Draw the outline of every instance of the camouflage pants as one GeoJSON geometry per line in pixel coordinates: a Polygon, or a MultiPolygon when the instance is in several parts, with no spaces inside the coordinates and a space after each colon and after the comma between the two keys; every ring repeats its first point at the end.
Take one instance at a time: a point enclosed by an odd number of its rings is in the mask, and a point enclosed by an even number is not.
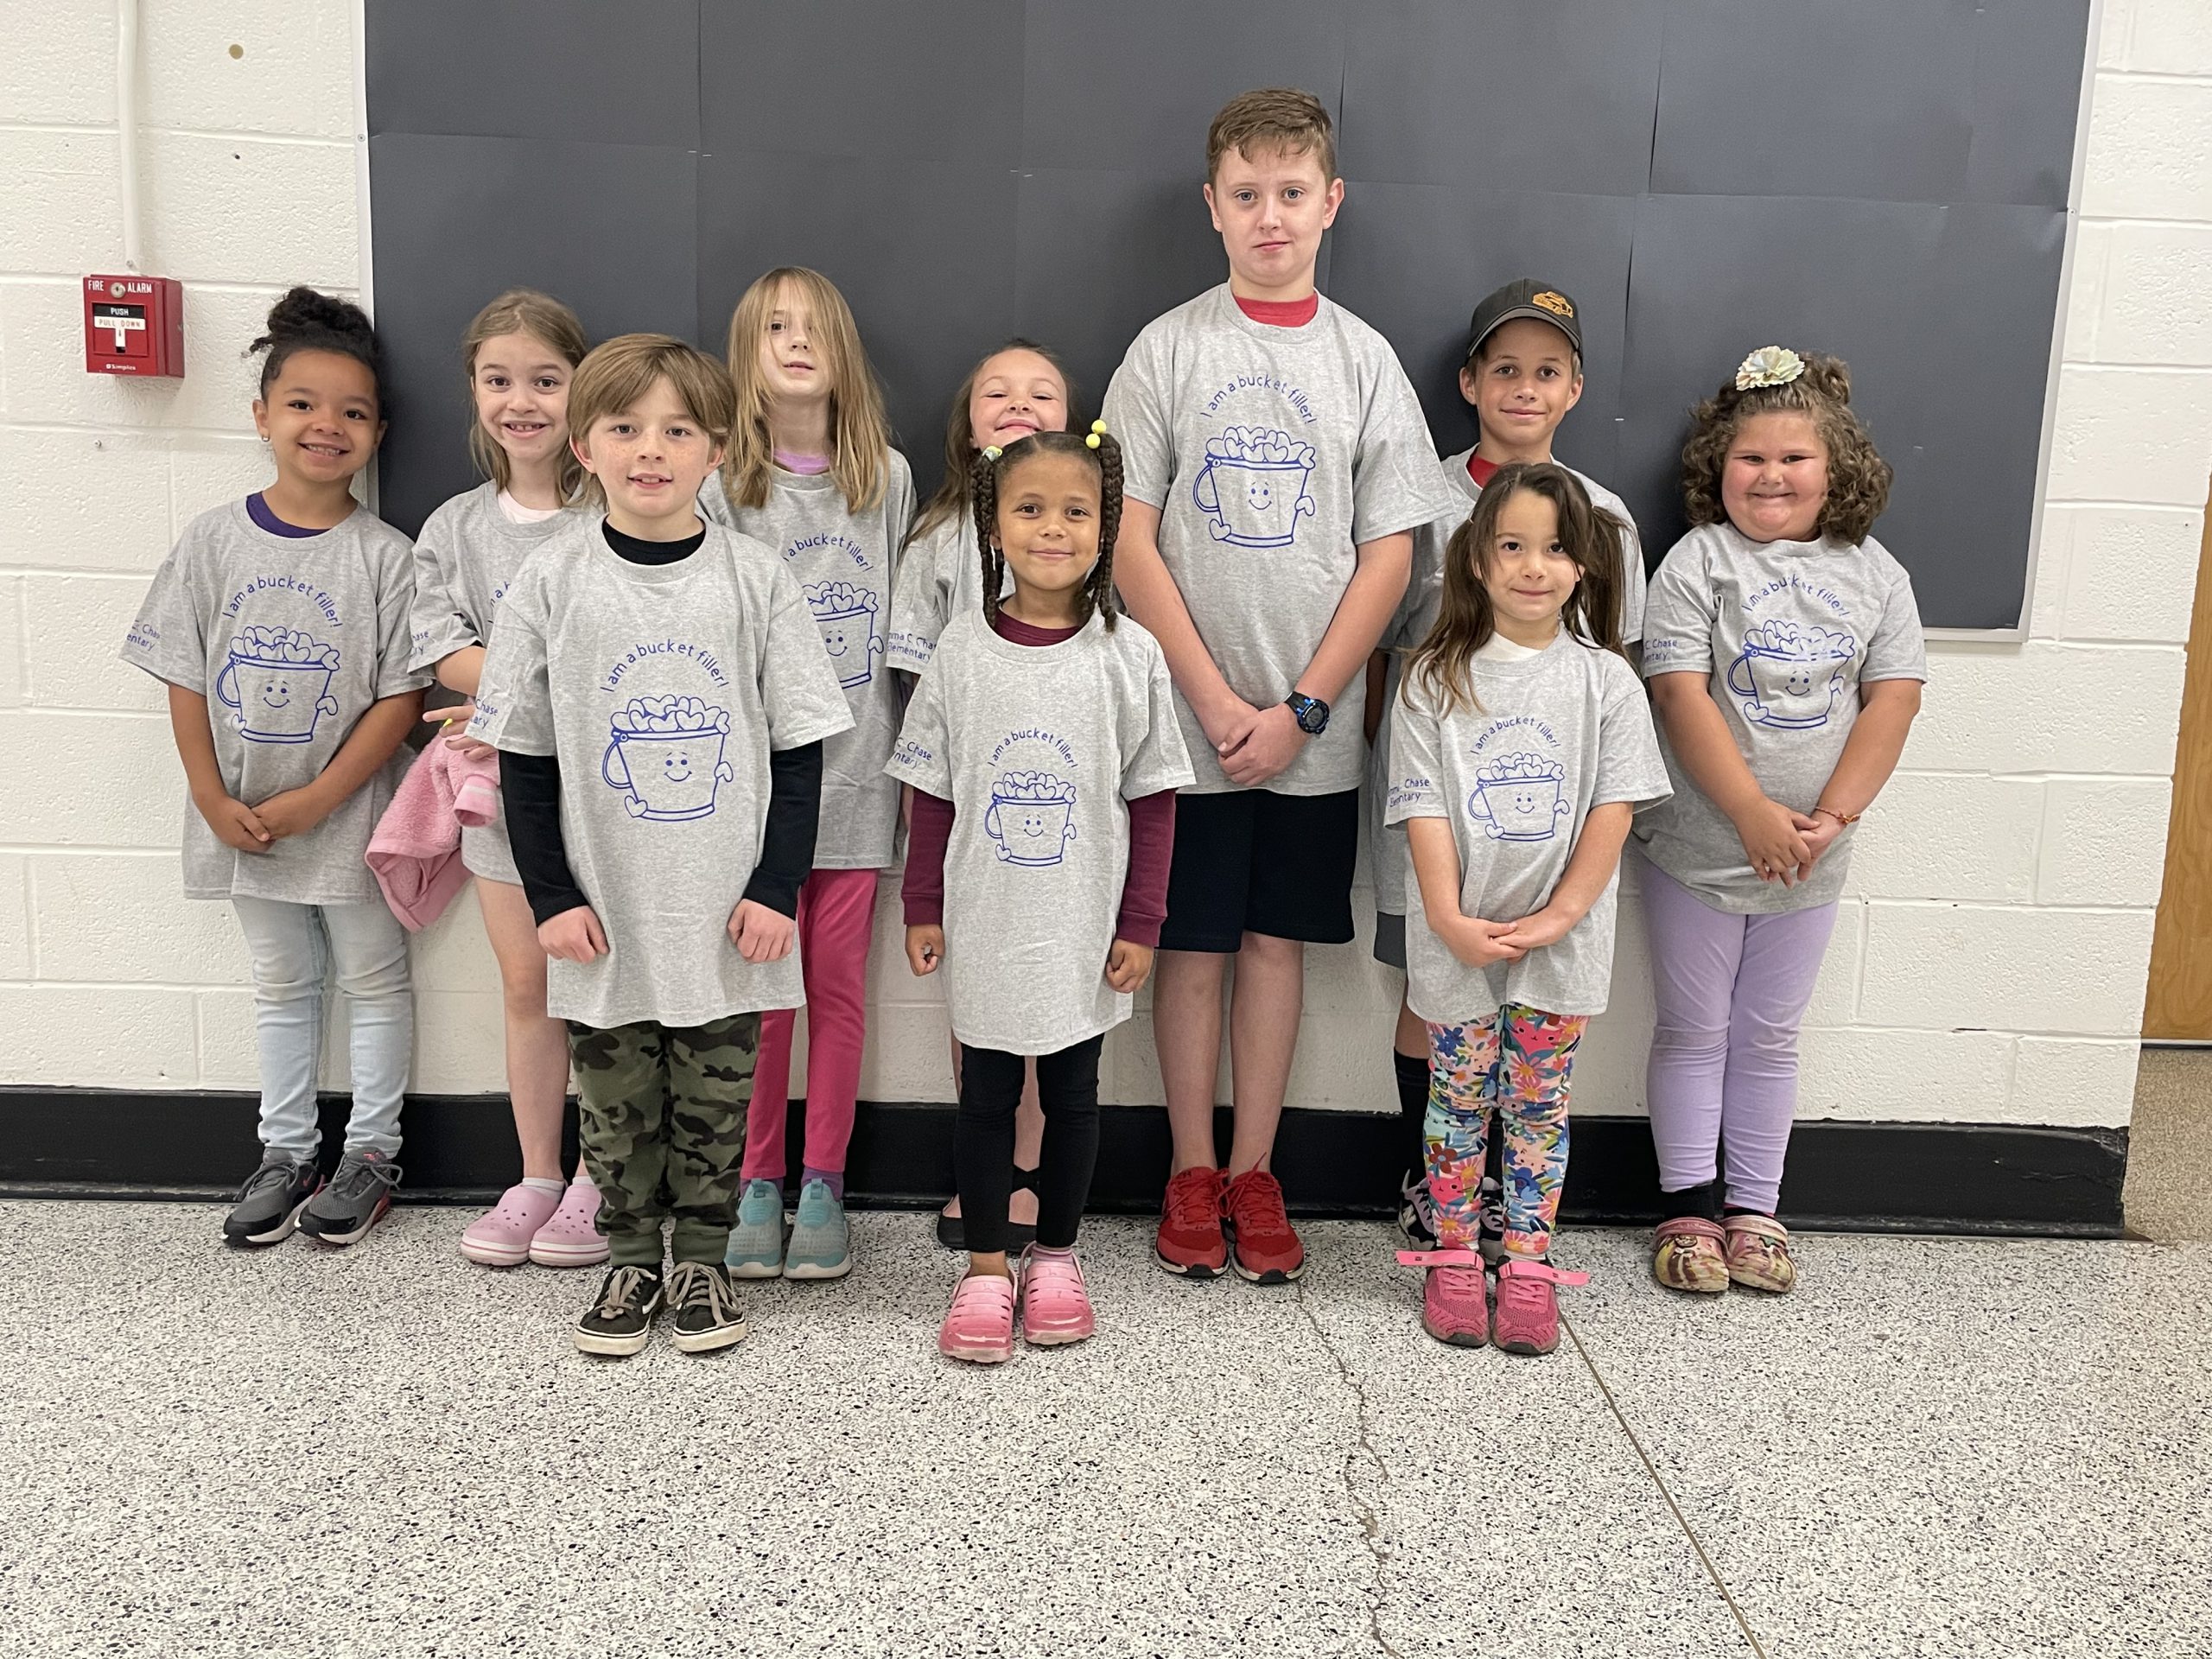
{"type": "Polygon", "coordinates": [[[597,1226],[608,1238],[613,1264],[659,1265],[662,1222],[673,1219],[671,1252],[675,1261],[721,1263],[734,1217],[759,1040],[760,1015],[744,1013],[690,1029],[647,1022],[601,1029],[569,1022],[570,1047],[581,1098],[581,1141],[584,1160],[603,1198],[597,1226]]]}

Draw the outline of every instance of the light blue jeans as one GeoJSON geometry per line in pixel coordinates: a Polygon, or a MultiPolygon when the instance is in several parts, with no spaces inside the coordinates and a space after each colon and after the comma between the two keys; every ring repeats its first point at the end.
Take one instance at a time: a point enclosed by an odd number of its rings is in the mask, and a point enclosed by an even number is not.
{"type": "Polygon", "coordinates": [[[319,1150],[317,1086],[322,1048],[325,981],[332,968],[348,1007],[353,1108],[346,1139],[346,1149],[397,1154],[400,1113],[411,1058],[413,1007],[405,930],[383,903],[321,906],[256,898],[232,898],[249,947],[255,991],[257,1044],[262,1085],[259,1134],[266,1149],[307,1159],[319,1150]]]}

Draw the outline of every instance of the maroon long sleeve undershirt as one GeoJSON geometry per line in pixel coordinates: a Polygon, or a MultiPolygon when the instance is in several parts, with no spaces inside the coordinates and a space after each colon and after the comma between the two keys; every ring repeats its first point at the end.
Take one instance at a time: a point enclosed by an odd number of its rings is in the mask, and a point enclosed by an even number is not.
{"type": "MultiPolygon", "coordinates": [[[[1173,849],[1175,792],[1170,789],[1128,802],[1130,837],[1129,860],[1115,933],[1116,938],[1156,949],[1166,912],[1166,899],[1173,849]]],[[[917,789],[914,793],[902,894],[906,925],[942,925],[945,859],[957,811],[952,802],[917,789]]],[[[1073,635],[1077,629],[1041,629],[1001,613],[995,622],[998,633],[1011,643],[1032,646],[1054,645],[1073,635]]]]}

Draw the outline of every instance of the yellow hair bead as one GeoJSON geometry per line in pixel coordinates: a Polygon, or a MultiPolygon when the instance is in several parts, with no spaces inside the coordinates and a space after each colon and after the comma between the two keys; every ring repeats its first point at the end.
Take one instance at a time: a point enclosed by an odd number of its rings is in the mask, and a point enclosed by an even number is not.
{"type": "Polygon", "coordinates": [[[997,446],[988,446],[981,452],[986,460],[995,461],[1001,458],[1003,453],[1002,449],[997,446]]]}
{"type": "Polygon", "coordinates": [[[1102,418],[1093,422],[1090,429],[1092,434],[1103,435],[1108,430],[1107,423],[1102,418]]]}
{"type": "Polygon", "coordinates": [[[1100,447],[1100,435],[1095,431],[1086,435],[1084,442],[1087,448],[1095,450],[1100,447]]]}

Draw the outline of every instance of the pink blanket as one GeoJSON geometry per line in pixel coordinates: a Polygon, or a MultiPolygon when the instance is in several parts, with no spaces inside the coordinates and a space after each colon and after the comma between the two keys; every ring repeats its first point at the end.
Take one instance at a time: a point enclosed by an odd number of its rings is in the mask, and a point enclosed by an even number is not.
{"type": "Polygon", "coordinates": [[[499,770],[496,754],[470,759],[437,738],[417,756],[373,833],[365,857],[393,913],[410,931],[420,931],[441,913],[469,878],[461,857],[461,828],[488,826],[499,815],[499,770]]]}

